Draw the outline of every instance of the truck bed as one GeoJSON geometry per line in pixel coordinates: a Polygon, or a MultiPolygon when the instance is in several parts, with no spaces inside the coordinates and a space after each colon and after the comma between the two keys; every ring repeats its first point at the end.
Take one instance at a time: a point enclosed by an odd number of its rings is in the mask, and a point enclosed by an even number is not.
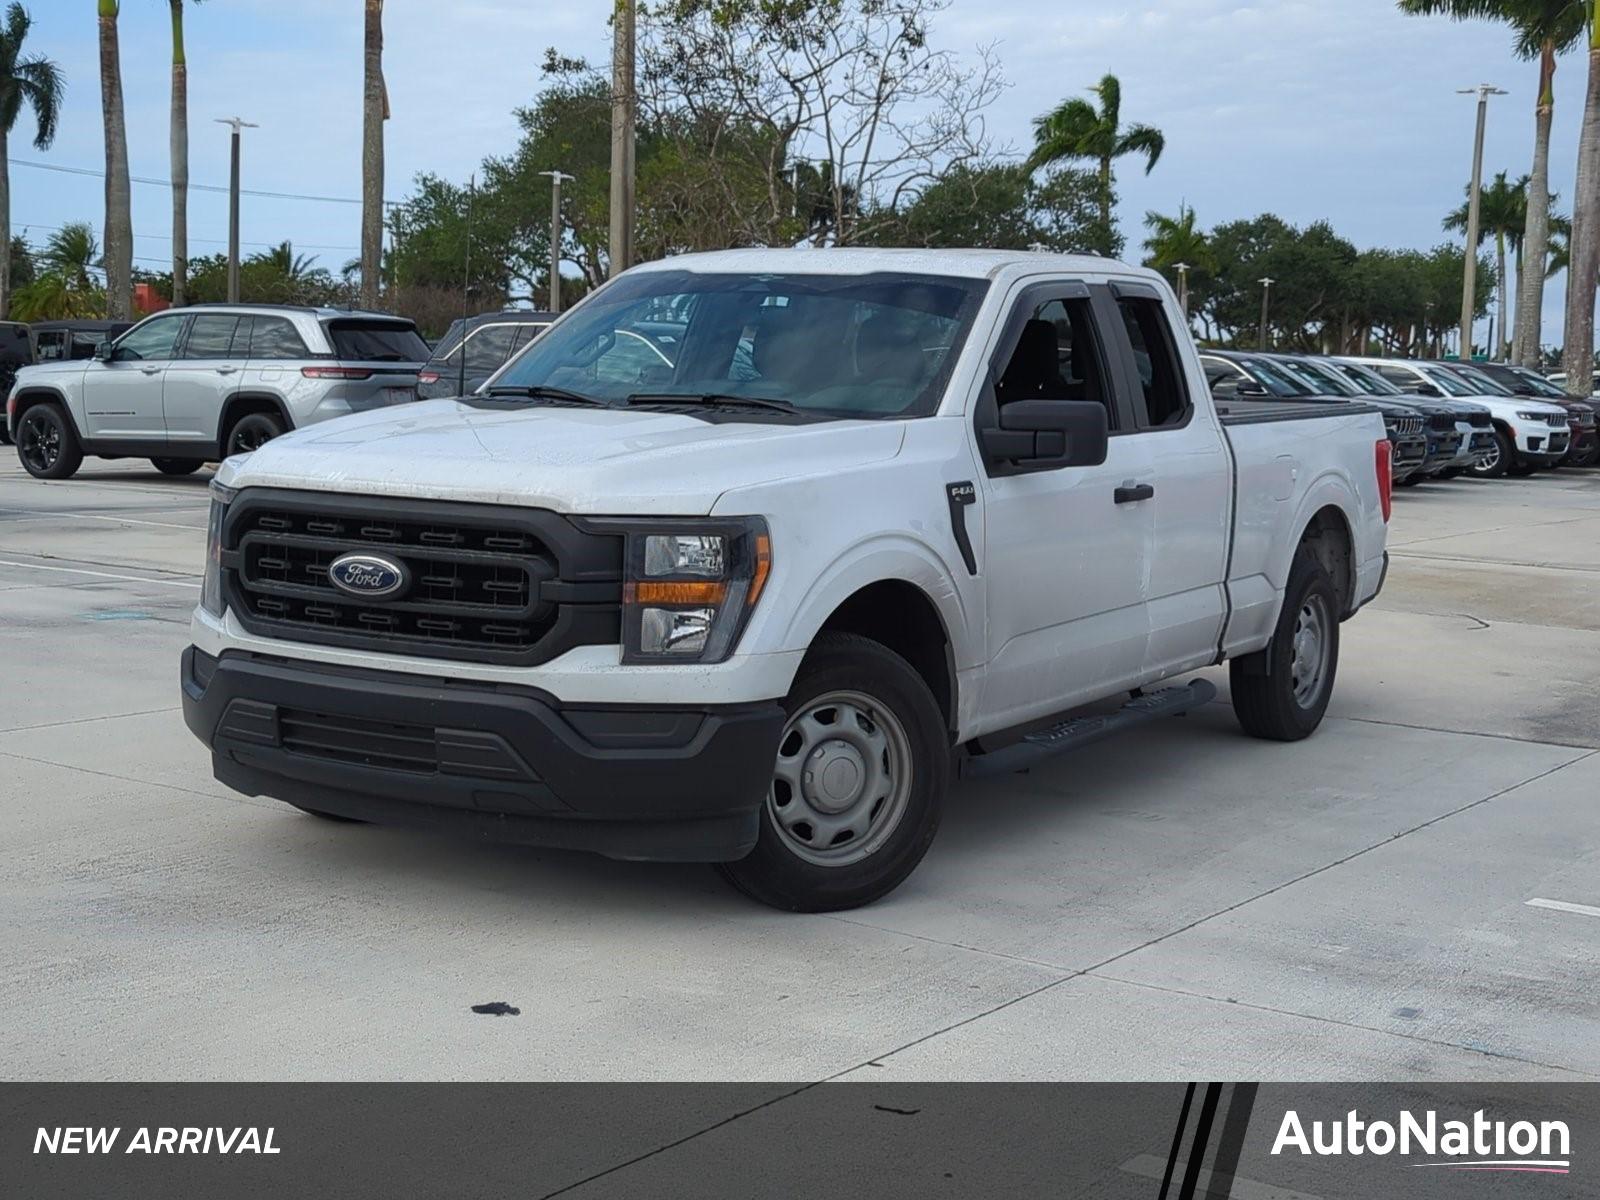
{"type": "Polygon", "coordinates": [[[1227,400],[1217,402],[1217,411],[1221,422],[1225,427],[1273,422],[1331,418],[1380,411],[1367,405],[1345,401],[1325,401],[1313,400],[1295,401],[1273,400],[1227,400]]]}

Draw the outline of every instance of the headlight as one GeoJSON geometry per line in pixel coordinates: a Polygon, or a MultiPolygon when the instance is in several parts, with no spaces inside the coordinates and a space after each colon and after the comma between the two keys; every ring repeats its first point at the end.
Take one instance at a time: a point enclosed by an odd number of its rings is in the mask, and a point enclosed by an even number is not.
{"type": "Polygon", "coordinates": [[[205,565],[202,586],[201,607],[208,613],[220,617],[224,610],[221,581],[221,550],[223,521],[229,504],[237,492],[213,481],[210,485],[211,499],[208,518],[205,565]]]}
{"type": "Polygon", "coordinates": [[[1520,420],[1542,424],[1547,423],[1547,414],[1543,412],[1533,411],[1518,411],[1515,415],[1520,420]]]}
{"type": "Polygon", "coordinates": [[[629,663],[691,662],[716,664],[731,654],[767,581],[771,565],[770,539],[765,522],[755,517],[723,520],[654,521],[596,520],[584,523],[598,529],[621,530],[626,534],[622,615],[622,661],[629,663]]]}

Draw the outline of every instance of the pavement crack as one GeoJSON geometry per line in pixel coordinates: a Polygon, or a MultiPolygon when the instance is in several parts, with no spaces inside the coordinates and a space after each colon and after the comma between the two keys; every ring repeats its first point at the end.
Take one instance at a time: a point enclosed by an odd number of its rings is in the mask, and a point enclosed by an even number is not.
{"type": "Polygon", "coordinates": [[[1181,996],[1340,1027],[1394,1037],[1429,1045],[1477,1054],[1490,1058],[1518,1063],[1593,1080],[1600,1080],[1600,1075],[1536,1059],[1400,1030],[1388,1029],[1316,1014],[1168,985],[1156,984],[1097,972],[1093,968],[1086,974],[1091,978],[1128,987],[1181,996]]]}
{"type": "Polygon", "coordinates": [[[0,728],[0,737],[9,734],[71,726],[179,711],[179,706],[167,706],[155,709],[61,720],[20,726],[0,728]]]}
{"type": "Polygon", "coordinates": [[[1194,929],[1203,924],[1247,906],[1412,835],[1491,802],[1511,792],[1536,782],[1578,763],[1596,756],[1600,751],[1591,750],[1586,753],[1547,769],[1523,780],[1379,840],[1366,846],[1187,923],[1180,927],[1155,937],[1084,969],[1082,973],[1091,974],[1102,970],[1108,966],[1194,929]]]}

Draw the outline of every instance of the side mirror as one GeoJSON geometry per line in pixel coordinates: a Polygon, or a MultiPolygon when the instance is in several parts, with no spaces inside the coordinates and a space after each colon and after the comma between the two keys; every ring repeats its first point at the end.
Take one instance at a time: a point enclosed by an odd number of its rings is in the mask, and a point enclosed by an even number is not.
{"type": "Polygon", "coordinates": [[[1438,397],[1441,393],[1436,385],[1424,382],[1418,382],[1405,385],[1403,390],[1409,394],[1430,397],[1438,397]]]}
{"type": "Polygon", "coordinates": [[[980,430],[980,446],[989,463],[1011,465],[1023,471],[1101,465],[1107,457],[1109,435],[1107,410],[1099,402],[1030,399],[1012,401],[999,409],[998,425],[980,430]]]}
{"type": "Polygon", "coordinates": [[[96,344],[93,355],[95,361],[109,362],[112,357],[113,348],[111,341],[107,340],[96,344]]]}
{"type": "Polygon", "coordinates": [[[1269,395],[1268,389],[1263,385],[1253,380],[1240,381],[1233,394],[1237,397],[1265,397],[1269,395]]]}

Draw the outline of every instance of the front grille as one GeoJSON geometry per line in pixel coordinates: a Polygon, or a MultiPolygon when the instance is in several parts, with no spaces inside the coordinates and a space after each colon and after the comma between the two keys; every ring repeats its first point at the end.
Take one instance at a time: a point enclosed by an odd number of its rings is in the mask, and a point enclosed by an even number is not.
{"type": "Polygon", "coordinates": [[[1594,428],[1596,424],[1595,413],[1591,410],[1580,410],[1575,413],[1575,422],[1578,428],[1594,428]]]}
{"type": "Polygon", "coordinates": [[[1452,414],[1445,413],[1431,415],[1428,420],[1429,428],[1438,431],[1454,431],[1456,426],[1456,419],[1452,414]]]}
{"type": "Polygon", "coordinates": [[[619,634],[621,539],[581,531],[566,519],[547,512],[474,505],[245,490],[229,508],[224,536],[224,567],[231,607],[247,629],[266,636],[383,650],[392,653],[522,665],[544,661],[574,645],[615,643],[619,634]],[[405,566],[410,582],[399,594],[381,599],[353,596],[334,586],[328,570],[337,557],[353,552],[378,553],[405,566]]]}
{"type": "Polygon", "coordinates": [[[1492,415],[1486,411],[1476,411],[1471,413],[1467,417],[1468,423],[1475,428],[1492,428],[1492,415]]]}
{"type": "Polygon", "coordinates": [[[1423,420],[1420,416],[1416,417],[1391,416],[1386,419],[1389,429],[1398,436],[1413,436],[1421,432],[1423,428],[1423,420]]]}
{"type": "Polygon", "coordinates": [[[1553,428],[1565,428],[1568,424],[1568,417],[1566,412],[1546,414],[1544,419],[1546,424],[1553,428]]]}
{"type": "Polygon", "coordinates": [[[316,757],[418,773],[435,773],[438,768],[438,752],[434,729],[430,727],[389,723],[284,708],[278,710],[280,744],[287,750],[316,757]]]}

